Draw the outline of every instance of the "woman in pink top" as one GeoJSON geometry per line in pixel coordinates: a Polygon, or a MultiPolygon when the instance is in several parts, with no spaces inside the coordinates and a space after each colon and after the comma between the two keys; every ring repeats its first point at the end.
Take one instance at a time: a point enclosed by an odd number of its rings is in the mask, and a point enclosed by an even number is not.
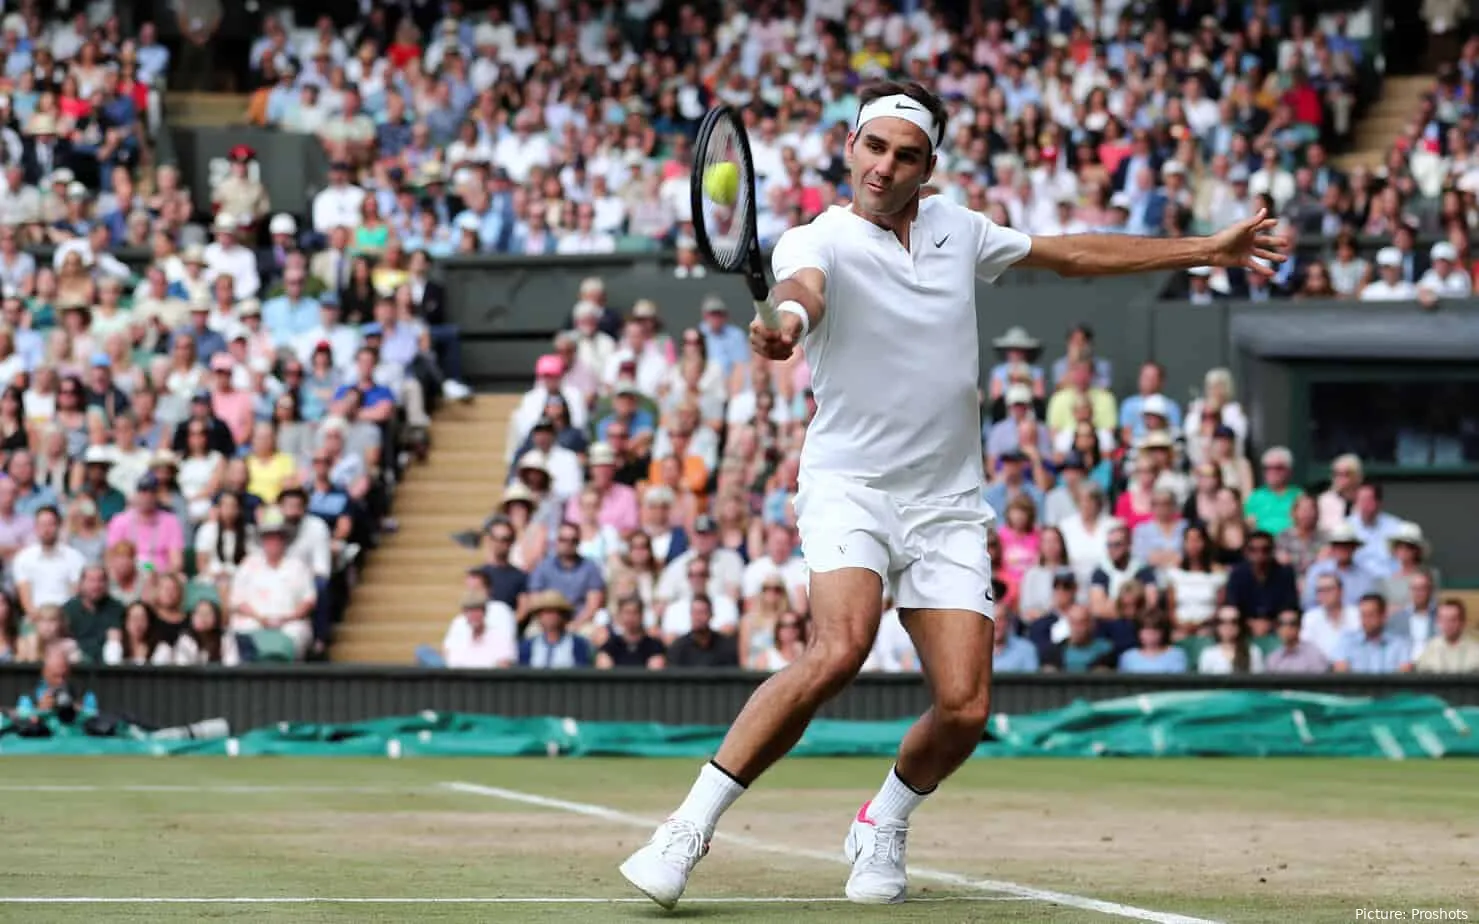
{"type": "Polygon", "coordinates": [[[1114,513],[1132,533],[1140,523],[1150,520],[1152,516],[1152,495],[1157,473],[1148,459],[1141,458],[1137,461],[1131,481],[1116,503],[1114,513]]]}
{"type": "Polygon", "coordinates": [[[1037,524],[1037,512],[1035,504],[1030,497],[1020,494],[1008,503],[1005,517],[1006,523],[997,530],[1001,546],[1000,570],[1009,577],[1012,584],[1018,584],[1028,569],[1036,565],[1040,556],[1041,534],[1037,524]]]}
{"type": "Polygon", "coordinates": [[[213,414],[227,424],[238,446],[250,442],[254,419],[254,402],[252,393],[236,390],[232,384],[232,376],[236,361],[228,354],[223,352],[213,356],[209,364],[213,375],[213,386],[211,390],[211,401],[213,414]]]}

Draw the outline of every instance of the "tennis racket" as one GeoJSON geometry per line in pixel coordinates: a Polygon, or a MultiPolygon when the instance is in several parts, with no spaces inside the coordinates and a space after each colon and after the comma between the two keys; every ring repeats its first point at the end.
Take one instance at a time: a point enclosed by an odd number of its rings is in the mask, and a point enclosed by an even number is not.
{"type": "Polygon", "coordinates": [[[757,314],[766,328],[778,329],[778,314],[769,301],[769,288],[760,251],[757,228],[754,169],[746,131],[737,110],[725,105],[709,110],[700,126],[694,149],[694,168],[691,178],[691,205],[695,240],[700,256],[712,270],[722,273],[743,275],[752,296],[757,314]]]}

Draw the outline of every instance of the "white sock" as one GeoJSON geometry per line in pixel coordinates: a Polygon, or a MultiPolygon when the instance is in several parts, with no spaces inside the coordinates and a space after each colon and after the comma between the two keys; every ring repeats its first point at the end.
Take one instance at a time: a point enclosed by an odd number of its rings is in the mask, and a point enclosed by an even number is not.
{"type": "Polygon", "coordinates": [[[712,833],[721,815],[747,790],[744,786],[710,762],[704,765],[697,779],[684,802],[672,815],[677,818],[696,824],[707,833],[712,833]]]}
{"type": "Polygon", "coordinates": [[[907,821],[910,815],[925,799],[933,790],[921,793],[912,788],[898,776],[896,768],[891,768],[880,790],[870,803],[867,814],[871,820],[907,821]]]}

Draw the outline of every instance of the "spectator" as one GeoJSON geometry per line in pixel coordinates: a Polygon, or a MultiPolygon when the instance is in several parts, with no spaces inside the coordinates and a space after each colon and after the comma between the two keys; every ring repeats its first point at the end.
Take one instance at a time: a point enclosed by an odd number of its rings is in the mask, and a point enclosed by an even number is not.
{"type": "Polygon", "coordinates": [[[1157,613],[1149,613],[1139,621],[1137,632],[1137,647],[1127,649],[1120,654],[1118,660],[1118,672],[1129,674],[1185,674],[1188,669],[1186,654],[1181,648],[1171,645],[1171,626],[1164,616],[1157,613]]]}
{"type": "MultiPolygon", "coordinates": [[[[733,636],[714,631],[710,625],[711,613],[710,601],[705,595],[694,599],[690,608],[690,631],[672,642],[668,647],[667,656],[668,666],[674,668],[718,668],[739,666],[738,646],[733,636]]],[[[786,619],[798,619],[792,614],[788,614],[777,621],[777,637],[780,632],[780,623],[786,619]]],[[[775,650],[780,644],[778,637],[771,650],[775,650]]]]}
{"type": "Polygon", "coordinates": [[[1005,451],[999,458],[999,467],[995,477],[983,492],[983,500],[999,517],[1003,516],[1015,499],[1022,498],[1033,505],[1034,521],[1039,517],[1043,502],[1043,492],[1027,475],[1032,466],[1027,455],[1020,449],[1005,451]]]}
{"type": "Polygon", "coordinates": [[[239,665],[240,657],[234,634],[226,630],[222,610],[219,604],[213,600],[203,599],[196,603],[191,612],[189,623],[183,629],[174,647],[174,663],[179,666],[193,666],[209,664],[218,664],[224,667],[234,667],[239,665]]]}
{"type": "MultiPolygon", "coordinates": [[[[174,514],[159,508],[160,481],[152,471],[140,477],[129,509],[115,516],[109,523],[108,542],[111,547],[128,540],[138,551],[142,561],[161,573],[176,574],[183,568],[183,533],[181,525],[174,514]]],[[[0,510],[3,510],[3,496],[0,496],[0,510]]]]}
{"type": "Polygon", "coordinates": [[[1394,572],[1396,565],[1392,545],[1393,537],[1408,536],[1407,525],[1401,519],[1382,510],[1383,492],[1379,484],[1364,482],[1356,489],[1354,508],[1348,520],[1349,525],[1360,545],[1354,556],[1355,563],[1369,574],[1384,578],[1394,572]]]}
{"type": "Polygon", "coordinates": [[[90,663],[101,663],[105,644],[122,630],[123,606],[110,595],[106,571],[100,564],[90,564],[82,570],[77,593],[63,604],[62,612],[83,660],[90,663]]]}
{"type": "Polygon", "coordinates": [[[704,598],[701,606],[708,613],[708,624],[714,631],[724,634],[733,634],[738,631],[740,620],[739,609],[732,598],[724,595],[710,596],[711,573],[709,561],[703,558],[693,558],[686,563],[687,589],[670,601],[660,601],[662,641],[669,646],[678,638],[692,631],[694,610],[701,607],[697,602],[700,597],[704,598]]]}
{"type": "Polygon", "coordinates": [[[627,596],[618,600],[611,633],[594,658],[597,669],[628,668],[643,668],[649,670],[660,670],[666,667],[665,648],[661,640],[648,633],[644,623],[644,605],[639,597],[627,596]]]}
{"type": "Polygon", "coordinates": [[[310,617],[317,599],[312,573],[300,560],[287,556],[287,522],[279,509],[268,507],[262,510],[258,524],[260,551],[253,552],[244,559],[232,579],[230,598],[233,612],[231,631],[238,635],[248,634],[259,655],[284,653],[294,660],[303,660],[313,639],[310,617]],[[279,639],[286,641],[286,649],[279,643],[279,639]]]}
{"type": "Polygon", "coordinates": [[[1315,606],[1305,611],[1301,620],[1301,639],[1313,643],[1332,663],[1337,659],[1341,638],[1348,632],[1358,631],[1361,624],[1361,617],[1356,605],[1345,603],[1342,598],[1342,579],[1336,574],[1323,574],[1311,580],[1317,602],[1315,606]]]}
{"type": "Polygon", "coordinates": [[[1317,501],[1307,494],[1302,494],[1296,499],[1291,512],[1291,526],[1276,536],[1276,556],[1279,562],[1292,568],[1298,573],[1304,573],[1317,560],[1327,542],[1326,534],[1319,528],[1317,501]]]}
{"type": "Polygon", "coordinates": [[[1359,627],[1342,633],[1332,657],[1334,671],[1338,673],[1375,673],[1386,674],[1411,671],[1412,667],[1411,642],[1386,631],[1386,602],[1378,593],[1367,593],[1358,602],[1359,627]]]}
{"type": "Polygon", "coordinates": [[[1444,601],[1438,608],[1435,634],[1426,644],[1416,662],[1416,671],[1424,673],[1454,674],[1479,673],[1479,641],[1465,635],[1466,621],[1466,611],[1464,603],[1454,597],[1444,601]]]}
{"type": "Polygon", "coordinates": [[[519,661],[516,618],[513,610],[505,604],[475,592],[469,592],[462,600],[460,613],[452,620],[442,644],[441,667],[487,669],[509,667],[519,661]]]}
{"type": "Polygon", "coordinates": [[[1355,561],[1355,555],[1362,543],[1353,527],[1347,524],[1336,528],[1329,537],[1329,557],[1322,558],[1309,568],[1304,577],[1303,601],[1307,607],[1315,604],[1316,598],[1315,586],[1320,578],[1328,574],[1337,576],[1340,580],[1344,603],[1352,605],[1363,596],[1377,589],[1381,579],[1368,571],[1355,561]]]}
{"type": "Polygon", "coordinates": [[[590,644],[583,636],[569,631],[575,610],[568,598],[558,589],[538,590],[533,588],[527,600],[527,612],[532,622],[539,630],[519,643],[519,665],[526,667],[545,669],[567,669],[593,666],[594,656],[590,644]]]}
{"type": "Polygon", "coordinates": [[[43,606],[60,606],[76,594],[86,562],[81,553],[61,542],[61,517],[57,508],[48,506],[38,510],[35,516],[35,533],[33,541],[17,553],[11,565],[11,573],[22,610],[32,615],[43,606]]]}
{"type": "Polygon", "coordinates": [[[1178,500],[1172,491],[1162,488],[1155,488],[1151,493],[1151,517],[1133,528],[1131,535],[1131,548],[1133,557],[1144,562],[1150,567],[1160,570],[1172,567],[1182,559],[1183,539],[1187,526],[1180,514],[1178,500]]]}
{"type": "Polygon", "coordinates": [[[1292,525],[1292,512],[1295,501],[1304,493],[1297,487],[1291,484],[1293,461],[1292,453],[1284,447],[1273,447],[1266,451],[1262,456],[1263,485],[1252,492],[1247,498],[1245,505],[1245,515],[1253,527],[1277,536],[1292,525]]]}
{"type": "Polygon", "coordinates": [[[1403,257],[1401,251],[1394,247],[1387,246],[1378,251],[1376,255],[1377,278],[1361,288],[1359,297],[1362,302],[1383,302],[1416,301],[1419,293],[1417,287],[1410,281],[1403,278],[1403,257]]]}
{"type": "Polygon", "coordinates": [[[1046,412],[1046,421],[1050,431],[1055,433],[1072,425],[1074,403],[1085,398],[1091,403],[1092,419],[1095,429],[1113,431],[1118,421],[1118,410],[1117,403],[1107,384],[1102,384],[1095,378],[1094,365],[1088,358],[1069,363],[1066,376],[1060,384],[1059,390],[1049,400],[1046,412]]]}
{"type": "Polygon", "coordinates": [[[1207,624],[1212,618],[1228,579],[1228,573],[1213,561],[1211,544],[1205,531],[1201,526],[1191,525],[1184,529],[1178,563],[1164,570],[1164,608],[1171,616],[1176,638],[1193,633],[1207,624]]]}
{"type": "Polygon", "coordinates": [[[121,630],[104,645],[102,662],[109,665],[158,666],[175,663],[173,646],[162,637],[159,621],[151,607],[139,600],[126,607],[123,617],[121,630]]]}
{"type": "MultiPolygon", "coordinates": [[[[1110,530],[1106,544],[1107,554],[1094,568],[1090,578],[1089,605],[1091,614],[1100,619],[1110,619],[1116,617],[1114,601],[1118,596],[1122,584],[1129,580],[1154,577],[1144,563],[1133,557],[1128,530],[1122,525],[1116,525],[1110,530]]],[[[1142,583],[1153,583],[1152,579],[1142,583]]]]}
{"type": "Polygon", "coordinates": [[[1030,642],[1018,634],[1018,623],[1004,613],[1000,613],[994,621],[994,635],[993,670],[998,673],[1035,673],[1039,668],[1039,660],[1037,648],[1030,642]]]}
{"type": "Polygon", "coordinates": [[[1216,675],[1252,673],[1262,673],[1264,669],[1263,653],[1256,647],[1250,644],[1245,623],[1233,607],[1219,608],[1214,624],[1214,643],[1202,649],[1198,657],[1197,670],[1199,674],[1216,675]]]}
{"type": "Polygon", "coordinates": [[[1230,569],[1225,594],[1225,602],[1238,608],[1240,615],[1249,620],[1257,618],[1272,619],[1278,614],[1290,610],[1298,610],[1300,603],[1295,574],[1291,568],[1278,562],[1274,557],[1274,538],[1265,531],[1259,530],[1250,534],[1244,547],[1245,559],[1230,569]]]}
{"type": "Polygon", "coordinates": [[[526,609],[520,602],[529,581],[526,573],[511,563],[510,555],[515,538],[515,531],[511,522],[505,517],[497,516],[490,520],[485,532],[485,563],[476,570],[486,579],[492,601],[506,605],[518,613],[527,613],[526,609]]]}
{"type": "Polygon", "coordinates": [[[1412,652],[1421,652],[1428,641],[1436,632],[1438,601],[1433,575],[1425,569],[1420,569],[1407,578],[1388,580],[1385,598],[1388,602],[1388,631],[1396,637],[1410,641],[1412,652]]]}
{"type": "MultiPolygon", "coordinates": [[[[580,539],[579,529],[573,524],[566,521],[557,530],[555,551],[532,568],[526,589],[532,596],[547,591],[557,591],[570,607],[578,605],[579,609],[571,609],[574,627],[580,629],[590,624],[604,603],[606,586],[599,565],[580,556],[578,550],[580,539]]],[[[526,609],[525,617],[534,615],[532,611],[526,609]]],[[[533,606],[533,596],[527,604],[533,606]]],[[[539,599],[553,599],[547,596],[539,599]]]]}
{"type": "Polygon", "coordinates": [[[1324,673],[1330,670],[1329,661],[1318,647],[1302,639],[1301,619],[1299,613],[1291,610],[1279,614],[1277,624],[1277,634],[1280,646],[1264,656],[1267,673],[1324,673]]]}
{"type": "Polygon", "coordinates": [[[1083,673],[1112,669],[1116,661],[1115,647],[1112,643],[1096,633],[1094,619],[1086,608],[1075,605],[1070,607],[1066,615],[1067,635],[1063,640],[1050,645],[1042,655],[1041,662],[1042,670],[1050,672],[1083,673]]]}

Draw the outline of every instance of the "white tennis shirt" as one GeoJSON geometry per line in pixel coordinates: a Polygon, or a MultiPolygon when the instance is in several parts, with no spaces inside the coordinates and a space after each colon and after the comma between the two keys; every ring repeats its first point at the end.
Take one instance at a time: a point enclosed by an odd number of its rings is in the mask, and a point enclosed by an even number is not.
{"type": "Polygon", "coordinates": [[[783,280],[808,267],[826,274],[826,314],[804,340],[818,409],[806,435],[801,462],[802,481],[828,476],[852,479],[907,501],[958,495],[979,488],[984,483],[978,404],[979,354],[975,293],[977,276],[991,282],[1030,251],[1030,237],[936,195],[921,200],[907,251],[895,235],[845,208],[833,206],[810,223],[784,232],[773,251],[774,278],[783,280]]]}

